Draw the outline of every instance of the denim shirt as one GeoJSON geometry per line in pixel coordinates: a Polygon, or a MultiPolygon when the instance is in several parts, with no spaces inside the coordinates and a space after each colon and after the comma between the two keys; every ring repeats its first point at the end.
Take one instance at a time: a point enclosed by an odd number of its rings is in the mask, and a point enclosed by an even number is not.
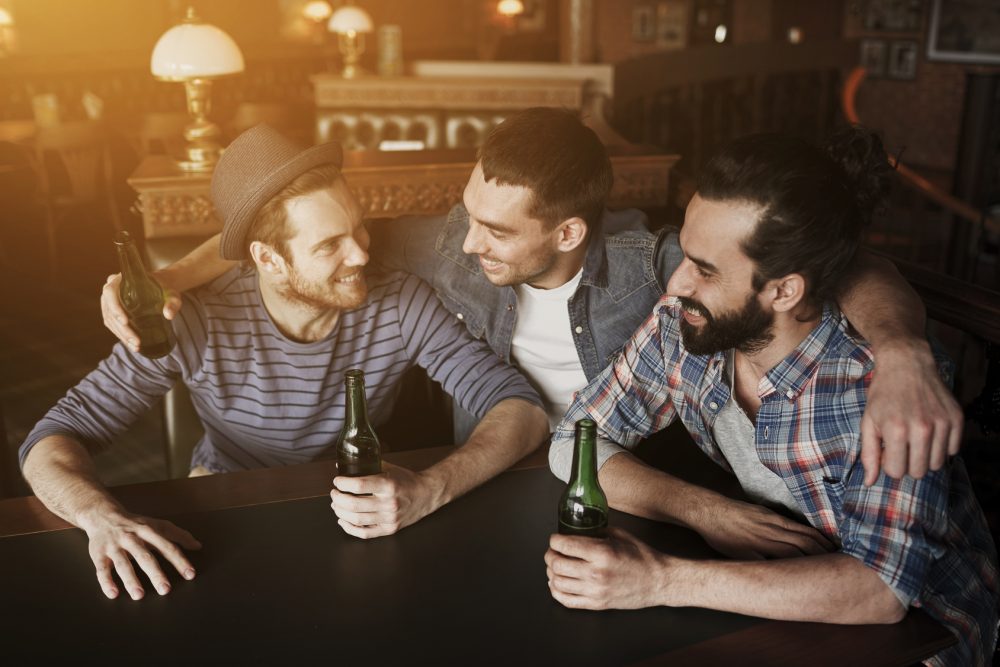
{"type": "MultiPolygon", "coordinates": [[[[590,243],[585,259],[580,285],[569,301],[570,322],[583,371],[589,381],[615,358],[625,342],[648,315],[664,291],[667,280],[682,260],[676,229],[668,227],[655,234],[647,231],[645,214],[634,209],[606,213],[601,223],[608,232],[601,243],[590,243]]],[[[486,278],[476,256],[463,253],[462,247],[469,225],[469,215],[463,204],[458,204],[445,216],[409,216],[393,221],[374,221],[370,224],[376,261],[387,269],[404,270],[418,275],[433,287],[447,308],[463,321],[473,336],[485,339],[500,358],[510,363],[511,344],[517,313],[517,299],[512,286],[497,287],[486,278]]]]}

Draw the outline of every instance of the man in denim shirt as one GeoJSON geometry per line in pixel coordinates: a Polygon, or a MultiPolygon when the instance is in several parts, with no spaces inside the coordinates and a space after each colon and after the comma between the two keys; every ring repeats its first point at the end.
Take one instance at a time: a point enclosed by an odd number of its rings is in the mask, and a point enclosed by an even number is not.
{"type": "MultiPolygon", "coordinates": [[[[675,229],[648,232],[644,214],[634,210],[608,214],[605,208],[613,181],[609,156],[597,136],[569,111],[536,107],[513,115],[489,134],[464,194],[464,203],[454,207],[447,216],[409,217],[371,224],[373,261],[382,266],[414,273],[432,285],[445,305],[504,360],[513,361],[543,395],[553,427],[570,403],[573,394],[606,367],[653,306],[682,257],[675,229]]],[[[922,475],[930,467],[941,467],[948,452],[956,453],[962,424],[961,412],[939,379],[923,333],[923,306],[890,265],[871,261],[855,269],[839,303],[853,324],[873,345],[881,366],[869,400],[866,468],[872,481],[882,464],[890,475],[922,475]]],[[[769,548],[761,532],[794,530],[788,521],[741,502],[747,520],[745,530],[728,521],[702,533],[720,550],[734,554],[769,548]]],[[[227,265],[217,259],[218,239],[211,239],[191,255],[156,275],[165,286],[179,291],[196,286],[224,271],[227,265]]],[[[673,491],[672,518],[685,526],[721,503],[734,512],[736,503],[657,471],[673,491]]],[[[131,335],[117,300],[117,282],[110,280],[102,298],[106,325],[127,344],[131,335]]],[[[456,442],[472,429],[472,419],[458,417],[456,442]]],[[[802,548],[813,548],[812,537],[795,537],[802,548]]],[[[171,317],[176,301],[164,310],[171,317]]]]}

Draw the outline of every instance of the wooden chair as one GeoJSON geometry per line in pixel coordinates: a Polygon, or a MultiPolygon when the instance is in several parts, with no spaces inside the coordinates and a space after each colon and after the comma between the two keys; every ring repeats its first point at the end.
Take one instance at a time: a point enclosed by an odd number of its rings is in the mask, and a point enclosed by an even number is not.
{"type": "Polygon", "coordinates": [[[51,280],[55,283],[58,273],[58,249],[56,226],[72,212],[104,210],[116,231],[122,228],[121,218],[111,189],[112,179],[111,162],[107,136],[101,123],[96,121],[83,121],[63,124],[39,130],[35,140],[41,186],[41,196],[44,207],[51,280]]]}

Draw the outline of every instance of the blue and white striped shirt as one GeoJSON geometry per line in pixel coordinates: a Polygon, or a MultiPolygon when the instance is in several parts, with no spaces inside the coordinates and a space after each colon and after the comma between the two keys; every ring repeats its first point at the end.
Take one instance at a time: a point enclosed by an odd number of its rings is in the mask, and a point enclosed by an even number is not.
{"type": "Polygon", "coordinates": [[[365,371],[369,414],[376,426],[389,417],[403,372],[417,363],[466,409],[480,417],[503,399],[518,398],[541,405],[538,395],[517,371],[500,360],[484,342],[475,340],[419,278],[402,272],[368,275],[369,297],[359,308],[342,312],[332,332],[324,340],[301,344],[282,335],[263,305],[256,271],[237,268],[185,296],[185,303],[173,325],[178,342],[171,354],[156,360],[147,359],[118,344],[110,355],[51,409],[31,432],[19,451],[22,464],[30,448],[43,437],[59,434],[75,437],[91,449],[104,448],[179,380],[186,384],[206,431],[193,453],[192,463],[216,472],[304,463],[329,455],[342,427],[344,408],[344,372],[353,367],[365,371]]]}

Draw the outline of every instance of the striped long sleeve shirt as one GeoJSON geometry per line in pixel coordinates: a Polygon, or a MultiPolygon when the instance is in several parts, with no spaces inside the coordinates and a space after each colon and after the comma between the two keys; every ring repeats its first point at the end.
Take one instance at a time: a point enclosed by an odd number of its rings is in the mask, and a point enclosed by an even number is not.
{"type": "MultiPolygon", "coordinates": [[[[791,354],[764,375],[758,386],[760,401],[753,446],[761,463],[782,479],[808,522],[838,546],[838,550],[855,558],[874,571],[905,606],[921,607],[955,634],[959,643],[928,660],[931,665],[988,665],[996,642],[998,590],[996,549],[960,458],[918,480],[908,476],[896,481],[882,473],[872,486],[864,486],[860,455],[860,426],[875,362],[867,345],[849,333],[846,318],[828,308],[817,326],[791,354]]],[[[552,439],[549,458],[553,471],[565,480],[569,474],[575,420],[589,417],[598,423],[599,464],[680,418],[697,445],[719,465],[731,470],[712,433],[715,419],[732,394],[724,373],[724,353],[694,356],[684,349],[679,331],[680,309],[674,300],[664,296],[626,345],[618,358],[578,394],[552,439]]]]}
{"type": "Polygon", "coordinates": [[[33,445],[43,437],[58,434],[74,437],[92,450],[104,448],[179,380],[187,386],[206,432],[195,448],[192,463],[216,472],[304,463],[330,455],[344,421],[344,371],[355,367],[365,371],[369,413],[375,425],[388,418],[398,391],[398,379],[416,363],[464,408],[481,417],[502,399],[517,398],[541,405],[538,395],[517,371],[497,358],[486,344],[471,337],[463,324],[447,311],[427,285],[414,276],[402,272],[370,275],[368,300],[359,308],[342,312],[332,332],[323,340],[307,343],[293,342],[280,332],[263,305],[256,271],[237,268],[189,294],[173,326],[178,342],[170,354],[158,360],[146,359],[117,343],[111,355],[60,400],[31,431],[19,452],[21,464],[33,445]]]}

